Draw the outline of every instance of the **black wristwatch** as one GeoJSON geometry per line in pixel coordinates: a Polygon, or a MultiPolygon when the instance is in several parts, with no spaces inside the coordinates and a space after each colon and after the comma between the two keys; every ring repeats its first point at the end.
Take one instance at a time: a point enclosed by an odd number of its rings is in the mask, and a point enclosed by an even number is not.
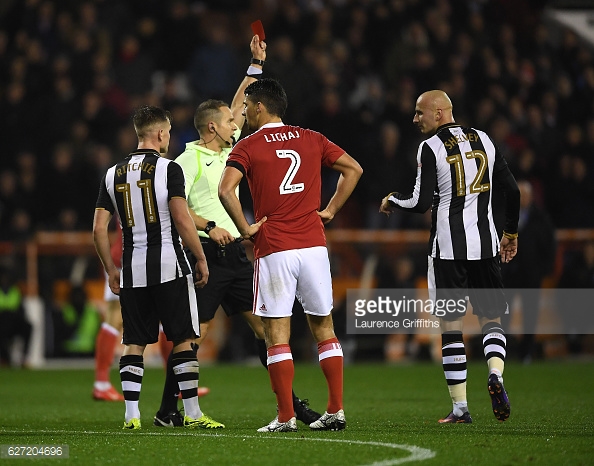
{"type": "Polygon", "coordinates": [[[216,227],[216,223],[213,221],[208,221],[204,230],[204,232],[208,235],[210,231],[216,227]]]}

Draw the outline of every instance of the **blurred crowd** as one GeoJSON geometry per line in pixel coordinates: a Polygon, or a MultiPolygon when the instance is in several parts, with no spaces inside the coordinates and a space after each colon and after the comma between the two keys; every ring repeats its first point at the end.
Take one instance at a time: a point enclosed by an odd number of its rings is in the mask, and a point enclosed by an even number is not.
{"type": "Polygon", "coordinates": [[[442,88],[453,98],[456,121],[487,131],[499,145],[517,178],[531,181],[535,202],[549,213],[556,228],[594,228],[594,53],[572,31],[548,25],[538,1],[422,0],[214,0],[210,1],[4,0],[0,5],[0,126],[3,130],[0,170],[0,240],[24,239],[36,230],[90,230],[98,183],[106,168],[135,148],[135,137],[130,119],[132,110],[141,103],[159,104],[173,112],[173,129],[169,157],[176,158],[188,141],[198,138],[191,122],[196,104],[208,97],[230,100],[249,63],[250,22],[260,18],[265,26],[268,51],[264,74],[279,79],[287,89],[290,104],[284,121],[321,131],[360,161],[366,171],[356,193],[334,226],[358,228],[423,228],[427,219],[395,215],[386,220],[376,212],[381,198],[391,190],[410,191],[415,175],[416,146],[421,139],[412,124],[416,96],[429,89],[442,88]]]}
{"type": "MultiPolygon", "coordinates": [[[[529,277],[522,265],[541,273],[529,287],[536,286],[552,268],[554,243],[546,257],[539,252],[558,228],[594,228],[594,50],[571,31],[549,22],[541,1],[533,0],[1,0],[0,5],[0,127],[3,131],[0,155],[0,241],[23,241],[36,231],[90,231],[99,182],[107,168],[137,147],[131,117],[133,110],[141,104],[158,105],[172,111],[173,125],[169,157],[175,158],[188,142],[198,138],[192,119],[197,104],[210,97],[230,101],[249,64],[250,22],[262,19],[268,46],[264,75],[279,79],[288,92],[289,106],[284,121],[322,132],[359,161],[366,170],[353,196],[328,228],[428,228],[428,217],[394,213],[389,219],[377,212],[382,197],[391,191],[410,192],[416,175],[416,149],[422,137],[412,124],[416,96],[429,89],[441,88],[453,99],[455,121],[487,131],[502,151],[518,180],[525,182],[531,198],[522,215],[522,236],[531,244],[505,273],[510,277],[529,277]]],[[[411,254],[380,264],[375,273],[379,287],[412,287],[426,266],[423,248],[418,258],[411,254]]],[[[561,282],[564,287],[594,287],[592,242],[581,251],[565,254],[561,282]]],[[[76,312],[51,312],[47,319],[56,329],[54,353],[73,341],[84,307],[73,305],[76,312]]],[[[72,258],[57,257],[39,262],[43,296],[50,297],[52,280],[72,276],[72,258]]],[[[324,176],[331,186],[336,174],[329,170],[324,176]]],[[[20,316],[11,308],[2,316],[20,316]]],[[[22,325],[26,347],[27,327],[22,325]]]]}

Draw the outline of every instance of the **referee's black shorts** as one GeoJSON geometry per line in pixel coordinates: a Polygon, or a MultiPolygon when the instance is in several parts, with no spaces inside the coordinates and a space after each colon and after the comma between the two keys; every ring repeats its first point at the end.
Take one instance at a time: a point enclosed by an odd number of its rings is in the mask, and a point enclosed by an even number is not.
{"type": "Polygon", "coordinates": [[[199,333],[196,301],[192,295],[193,281],[191,276],[184,276],[161,284],[147,287],[125,288],[120,288],[120,300],[122,312],[123,328],[123,343],[143,346],[157,342],[159,334],[159,323],[161,322],[165,335],[169,341],[180,341],[196,337],[199,333]]]}
{"type": "MultiPolygon", "coordinates": [[[[433,277],[429,276],[429,284],[434,283],[436,295],[436,303],[440,300],[452,300],[456,302],[468,296],[473,307],[473,314],[490,319],[495,319],[501,317],[509,312],[502,279],[499,255],[492,258],[479,260],[448,260],[429,257],[429,261],[433,264],[429,268],[429,274],[433,273],[433,277]]],[[[465,314],[458,312],[446,312],[441,317],[446,320],[455,320],[465,314]]]]}
{"type": "MultiPolygon", "coordinates": [[[[197,288],[196,293],[200,322],[207,322],[213,319],[217,309],[221,306],[226,314],[230,316],[247,311],[251,311],[253,307],[253,265],[246,255],[244,246],[239,242],[232,242],[223,248],[210,239],[201,238],[202,245],[207,261],[209,269],[209,278],[207,284],[202,288],[197,288]]],[[[186,250],[193,272],[195,269],[196,259],[190,251],[186,250]]]]}

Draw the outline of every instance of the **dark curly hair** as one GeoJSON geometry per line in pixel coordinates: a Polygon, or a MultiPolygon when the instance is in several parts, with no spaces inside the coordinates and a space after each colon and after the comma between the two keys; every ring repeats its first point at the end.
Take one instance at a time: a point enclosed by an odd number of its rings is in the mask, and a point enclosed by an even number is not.
{"type": "Polygon", "coordinates": [[[244,92],[248,100],[252,102],[261,102],[266,108],[269,114],[282,118],[286,111],[288,105],[286,92],[279,82],[270,78],[264,78],[254,82],[247,87],[244,92]]]}

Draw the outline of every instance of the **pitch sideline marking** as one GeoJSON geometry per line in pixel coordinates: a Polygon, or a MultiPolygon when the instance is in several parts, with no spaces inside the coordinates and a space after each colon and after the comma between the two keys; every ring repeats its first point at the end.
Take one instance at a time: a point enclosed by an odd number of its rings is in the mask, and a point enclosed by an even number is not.
{"type": "MultiPolygon", "coordinates": [[[[282,436],[231,435],[233,434],[211,433],[213,434],[189,432],[185,433],[163,432],[137,432],[133,433],[127,432],[72,431],[64,430],[38,430],[30,433],[37,434],[80,434],[119,435],[167,436],[191,436],[214,437],[242,438],[257,439],[271,439],[311,441],[339,443],[376,446],[409,451],[411,455],[403,458],[391,459],[375,462],[364,466],[394,466],[409,462],[427,460],[435,457],[436,453],[431,450],[413,445],[366,441],[338,439],[306,438],[308,439],[282,436]]],[[[28,431],[10,431],[0,430],[3,434],[23,434],[28,431]]]]}

